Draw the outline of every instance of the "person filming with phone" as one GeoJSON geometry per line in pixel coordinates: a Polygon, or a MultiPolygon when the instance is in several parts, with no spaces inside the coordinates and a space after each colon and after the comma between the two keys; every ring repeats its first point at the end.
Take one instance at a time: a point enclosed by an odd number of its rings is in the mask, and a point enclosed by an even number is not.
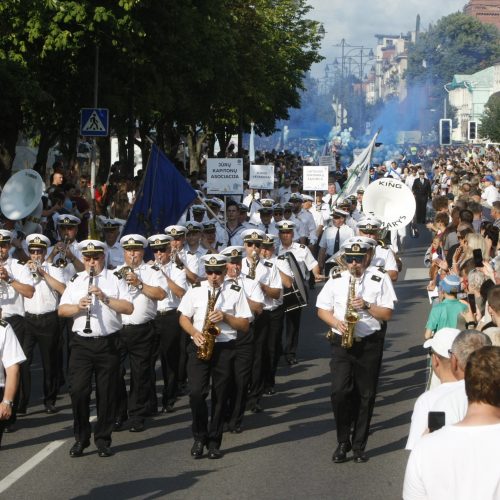
{"type": "Polygon", "coordinates": [[[408,460],[403,489],[403,500],[430,499],[443,499],[466,500],[474,498],[481,499],[497,499],[500,491],[500,468],[498,464],[498,445],[500,438],[500,346],[483,346],[470,354],[465,369],[465,390],[468,402],[467,414],[461,421],[424,436],[414,447],[408,460]]]}

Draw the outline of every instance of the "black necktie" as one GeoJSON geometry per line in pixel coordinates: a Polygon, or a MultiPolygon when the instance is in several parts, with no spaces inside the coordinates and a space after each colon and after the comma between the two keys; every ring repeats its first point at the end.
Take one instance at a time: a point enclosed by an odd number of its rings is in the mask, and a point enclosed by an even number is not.
{"type": "Polygon", "coordinates": [[[340,229],[337,229],[336,238],[335,236],[335,241],[334,245],[333,254],[335,254],[337,253],[339,249],[340,239],[340,229]]]}
{"type": "Polygon", "coordinates": [[[269,225],[267,224],[265,224],[265,229],[266,235],[268,232],[269,225]]]}
{"type": "Polygon", "coordinates": [[[333,201],[333,199],[332,195],[330,195],[330,199],[328,204],[329,204],[330,209],[331,209],[333,201]]]}

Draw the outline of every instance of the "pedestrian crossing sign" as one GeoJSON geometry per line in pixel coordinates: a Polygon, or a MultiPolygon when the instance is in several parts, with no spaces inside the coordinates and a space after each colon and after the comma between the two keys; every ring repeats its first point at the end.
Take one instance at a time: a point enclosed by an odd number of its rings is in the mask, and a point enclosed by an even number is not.
{"type": "Polygon", "coordinates": [[[80,111],[80,135],[85,136],[109,136],[109,110],[105,108],[82,108],[80,111]]]}

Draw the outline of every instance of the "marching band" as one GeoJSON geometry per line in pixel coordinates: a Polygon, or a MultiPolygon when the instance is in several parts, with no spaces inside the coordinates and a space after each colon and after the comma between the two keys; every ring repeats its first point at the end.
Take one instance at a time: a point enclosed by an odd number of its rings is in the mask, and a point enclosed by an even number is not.
{"type": "Polygon", "coordinates": [[[373,217],[350,217],[356,205],[351,200],[339,206],[321,202],[313,209],[313,198],[299,193],[295,184],[278,200],[262,199],[251,208],[229,199],[225,205],[216,198],[205,200],[210,209],[194,204],[177,224],[147,238],[139,234],[123,234],[122,221],[106,218],[101,219],[102,240],[76,241],[80,219],[72,215],[59,215],[55,220],[59,240],[54,245],[39,231],[26,237],[25,262],[11,258],[11,232],[0,229],[0,285],[3,319],[11,326],[28,360],[21,366],[20,385],[5,431],[16,422],[16,415],[26,413],[30,398],[30,372],[35,344],[40,346],[43,370],[43,394],[46,413],[57,413],[56,400],[61,384],[61,371],[67,379],[72,405],[75,441],[69,455],[80,458],[90,443],[89,407],[93,376],[96,383],[98,421],[94,425],[94,440],[100,457],[111,457],[112,431],[142,432],[152,414],[174,412],[176,401],[187,385],[192,416],[193,444],[190,455],[199,459],[207,448],[209,459],[220,459],[223,431],[242,433],[245,411],[263,412],[262,395],[276,392],[276,373],[281,355],[289,366],[297,364],[302,309],[308,305],[307,285],[327,281],[317,299],[318,316],[330,329],[333,389],[332,406],[337,425],[338,445],[332,460],[343,463],[352,447],[355,461],[363,462],[385,333],[396,299],[392,285],[397,276],[397,263],[391,249],[377,239],[383,222],[373,217]],[[343,336],[350,326],[347,310],[355,313],[352,345],[343,345],[343,336]],[[65,336],[68,362],[66,374],[62,362],[65,336]],[[223,221],[217,215],[224,208],[228,217],[223,221]],[[130,383],[125,378],[127,365],[130,369],[130,383]],[[352,376],[357,384],[344,384],[352,376]],[[155,367],[161,366],[161,381],[155,367]]]}

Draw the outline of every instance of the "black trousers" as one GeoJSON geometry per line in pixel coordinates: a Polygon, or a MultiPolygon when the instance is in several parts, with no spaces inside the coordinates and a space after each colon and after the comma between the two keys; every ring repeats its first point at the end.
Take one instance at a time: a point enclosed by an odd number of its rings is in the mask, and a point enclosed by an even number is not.
{"type": "Polygon", "coordinates": [[[111,445],[111,435],[116,413],[120,360],[118,348],[118,333],[102,337],[83,337],[74,333],[71,338],[71,349],[68,372],[69,392],[71,397],[74,423],[74,432],[75,440],[86,444],[90,442],[91,433],[90,416],[90,401],[93,377],[95,376],[96,390],[97,419],[94,429],[94,440],[97,446],[111,445]]]}
{"type": "MultiPolygon", "coordinates": [[[[0,420],[0,447],[1,445],[2,439],[4,430],[10,421],[10,419],[8,420],[0,420]]],[[[0,386],[0,401],[3,400],[4,392],[4,387],[2,386],[0,386]]]]}
{"type": "Polygon", "coordinates": [[[58,385],[61,386],[65,384],[65,373],[68,369],[70,353],[71,339],[73,335],[73,318],[59,318],[59,329],[58,352],[57,359],[58,385]],[[64,362],[64,352],[66,349],[66,366],[64,362]]]}
{"type": "Polygon", "coordinates": [[[120,381],[118,393],[118,409],[117,416],[125,420],[128,416],[134,422],[143,422],[145,417],[149,414],[150,410],[149,406],[151,385],[151,361],[153,345],[153,321],[138,325],[124,325],[119,334],[120,374],[120,381]],[[125,379],[126,370],[125,363],[128,354],[130,369],[130,390],[127,404],[127,391],[125,379]]]}
{"type": "Polygon", "coordinates": [[[219,448],[222,440],[224,417],[226,407],[229,385],[232,374],[232,367],[234,359],[234,341],[227,342],[216,342],[212,358],[208,361],[199,360],[196,355],[197,348],[192,341],[188,346],[188,362],[187,367],[189,386],[189,399],[192,416],[192,430],[195,440],[200,440],[210,448],[219,448]],[[210,378],[212,382],[211,403],[211,418],[209,426],[208,406],[206,400],[210,390],[210,378]]]}
{"type": "Polygon", "coordinates": [[[234,353],[233,374],[231,378],[227,410],[229,428],[232,429],[237,426],[241,425],[244,415],[252,372],[254,348],[254,323],[252,323],[248,332],[244,333],[239,332],[235,341],[234,353]]]}
{"type": "Polygon", "coordinates": [[[31,372],[30,368],[32,363],[35,346],[38,344],[41,356],[43,371],[43,384],[44,404],[55,404],[58,391],[57,371],[58,367],[57,361],[59,342],[59,320],[57,311],[53,311],[48,313],[40,315],[32,315],[26,312],[25,321],[25,334],[22,346],[24,352],[27,359],[21,366],[21,375],[22,385],[24,389],[19,402],[19,408],[26,409],[28,405],[31,391],[31,372]]]}
{"type": "Polygon", "coordinates": [[[284,353],[287,358],[295,357],[298,347],[299,334],[302,308],[298,308],[291,311],[285,313],[286,331],[286,338],[285,349],[284,353]]]}
{"type": "Polygon", "coordinates": [[[256,406],[264,391],[264,369],[265,353],[267,346],[267,336],[269,332],[270,311],[264,310],[256,319],[254,323],[254,332],[253,353],[251,377],[248,393],[248,403],[250,407],[256,406]]]}
{"type": "Polygon", "coordinates": [[[359,341],[355,341],[350,349],[341,348],[341,336],[336,334],[331,342],[331,360],[330,365],[332,380],[331,402],[337,429],[337,439],[339,443],[351,441],[351,428],[352,430],[352,446],[354,450],[364,450],[366,445],[376,396],[376,391],[382,356],[384,337],[381,332],[377,332],[359,341]]]}
{"type": "MultiPolygon", "coordinates": [[[[24,343],[25,331],[25,320],[23,316],[17,315],[7,317],[3,318],[6,322],[8,322],[13,329],[17,339],[22,347],[24,343]]],[[[23,386],[22,375],[20,379],[19,387],[14,398],[14,404],[11,417],[7,422],[7,425],[12,425],[16,423],[17,417],[17,409],[20,405],[20,401],[25,400],[25,390],[23,386]]],[[[21,374],[22,372],[22,363],[21,365],[21,374]]]]}
{"type": "Polygon", "coordinates": [[[284,322],[284,306],[282,305],[272,311],[269,311],[269,315],[268,322],[264,325],[265,331],[265,339],[266,345],[264,351],[263,372],[264,388],[273,388],[275,385],[275,377],[279,359],[282,353],[282,348],[281,341],[284,322]]]}
{"type": "Polygon", "coordinates": [[[426,210],[428,198],[426,197],[419,196],[415,196],[416,206],[415,219],[417,223],[420,223],[425,224],[426,222],[426,210]]]}
{"type": "MultiPolygon", "coordinates": [[[[162,403],[164,407],[176,401],[176,396],[179,367],[179,356],[181,337],[189,337],[183,333],[179,324],[179,314],[175,309],[163,315],[158,315],[154,321],[155,331],[159,338],[158,352],[161,362],[163,380],[162,403]]],[[[155,361],[159,358],[155,357],[155,361]]]]}

